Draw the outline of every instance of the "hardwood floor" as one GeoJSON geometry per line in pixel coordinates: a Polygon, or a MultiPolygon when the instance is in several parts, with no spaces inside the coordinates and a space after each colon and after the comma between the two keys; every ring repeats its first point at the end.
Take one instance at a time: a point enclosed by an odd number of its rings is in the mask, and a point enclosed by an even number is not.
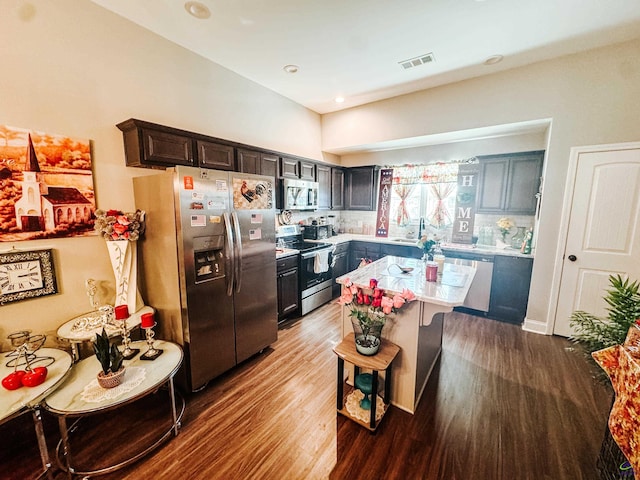
{"type": "MultiPolygon", "coordinates": [[[[491,480],[496,479],[566,480],[596,479],[595,463],[606,426],[612,394],[592,379],[585,359],[567,349],[572,345],[564,339],[527,333],[516,326],[458,313],[446,315],[443,353],[433,373],[415,416],[391,407],[375,435],[335,412],[336,357],[331,348],[340,340],[339,306],[331,303],[281,328],[276,345],[213,382],[200,393],[189,395],[182,430],[150,456],[125,469],[98,478],[127,480],[149,478],[232,479],[363,479],[491,480]]],[[[160,429],[161,419],[169,419],[165,392],[161,391],[130,407],[87,419],[76,433],[84,438],[72,444],[74,458],[81,465],[151,441],[137,436],[152,424],[160,429]]],[[[36,477],[39,463],[31,417],[26,415],[0,426],[0,478],[15,479],[36,477]]],[[[44,413],[47,437],[51,451],[59,438],[56,421],[44,413]]],[[[66,478],[58,471],[56,479],[66,478]]]]}

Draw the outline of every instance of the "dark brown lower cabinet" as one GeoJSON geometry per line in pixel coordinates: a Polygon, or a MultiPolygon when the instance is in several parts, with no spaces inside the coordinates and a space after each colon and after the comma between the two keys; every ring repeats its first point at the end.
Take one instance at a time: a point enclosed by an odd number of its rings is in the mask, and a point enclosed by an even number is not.
{"type": "Polygon", "coordinates": [[[279,321],[292,314],[298,311],[299,303],[299,284],[298,255],[294,255],[277,260],[277,284],[278,306],[278,319],[279,321]]]}
{"type": "Polygon", "coordinates": [[[521,324],[526,316],[533,260],[532,258],[515,256],[495,255],[494,261],[488,317],[511,323],[521,324]]]}

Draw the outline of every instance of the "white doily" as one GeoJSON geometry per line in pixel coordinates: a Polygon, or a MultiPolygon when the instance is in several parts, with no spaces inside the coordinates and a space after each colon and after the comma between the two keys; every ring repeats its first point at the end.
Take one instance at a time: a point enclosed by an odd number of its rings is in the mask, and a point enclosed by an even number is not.
{"type": "Polygon", "coordinates": [[[119,385],[115,387],[106,389],[100,386],[96,377],[87,384],[82,392],[81,397],[85,402],[92,403],[97,403],[106,400],[112,400],[125,393],[129,392],[143,382],[146,376],[146,369],[139,367],[127,367],[124,376],[123,382],[119,385]]]}
{"type": "MultiPolygon", "coordinates": [[[[370,410],[365,410],[360,407],[360,402],[365,396],[363,392],[358,389],[354,389],[346,398],[346,409],[351,416],[363,422],[368,423],[370,420],[370,410]]],[[[380,420],[385,411],[385,406],[381,397],[377,395],[376,406],[376,421],[380,420]]]]}

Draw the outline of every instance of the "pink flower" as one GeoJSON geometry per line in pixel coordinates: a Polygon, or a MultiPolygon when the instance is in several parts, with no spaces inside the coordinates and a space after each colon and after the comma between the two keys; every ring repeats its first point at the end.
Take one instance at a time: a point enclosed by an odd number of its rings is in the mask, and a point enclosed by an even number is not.
{"type": "Polygon", "coordinates": [[[358,293],[358,287],[352,284],[349,288],[352,294],[355,295],[358,293]]]}
{"type": "Polygon", "coordinates": [[[397,309],[401,308],[404,304],[405,303],[405,299],[400,295],[395,295],[393,298],[392,303],[393,301],[393,307],[397,309]]]}
{"type": "Polygon", "coordinates": [[[392,299],[388,297],[384,296],[381,299],[381,305],[383,312],[383,313],[388,314],[392,313],[392,311],[394,304],[392,299]]]}
{"type": "Polygon", "coordinates": [[[121,235],[127,231],[127,226],[119,223],[115,223],[114,225],[113,223],[113,229],[117,234],[121,235]]]}
{"type": "Polygon", "coordinates": [[[408,302],[414,301],[416,298],[415,293],[408,289],[403,289],[401,296],[408,302]]]}
{"type": "Polygon", "coordinates": [[[127,217],[126,215],[118,215],[116,218],[117,223],[123,225],[127,226],[128,225],[131,223],[127,217]]]}
{"type": "Polygon", "coordinates": [[[353,300],[353,296],[349,290],[345,290],[341,296],[339,298],[337,302],[338,304],[343,305],[350,304],[353,300]]]}
{"type": "Polygon", "coordinates": [[[351,287],[353,284],[350,278],[348,277],[344,279],[343,285],[346,287],[351,287]]]}

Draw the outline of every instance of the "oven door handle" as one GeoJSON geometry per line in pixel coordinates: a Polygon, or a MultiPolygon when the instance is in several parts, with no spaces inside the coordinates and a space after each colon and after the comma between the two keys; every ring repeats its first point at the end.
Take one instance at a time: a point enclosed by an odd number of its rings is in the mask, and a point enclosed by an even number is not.
{"type": "Polygon", "coordinates": [[[330,254],[333,250],[332,248],[327,248],[325,249],[320,249],[305,253],[301,253],[301,258],[303,259],[307,259],[315,256],[317,253],[325,251],[329,251],[330,254]]]}

